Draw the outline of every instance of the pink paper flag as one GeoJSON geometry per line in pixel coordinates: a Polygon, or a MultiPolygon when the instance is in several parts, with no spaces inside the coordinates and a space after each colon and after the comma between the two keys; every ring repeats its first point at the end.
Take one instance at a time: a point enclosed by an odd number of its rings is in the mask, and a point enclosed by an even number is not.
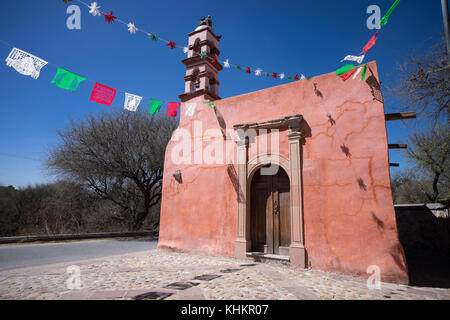
{"type": "Polygon", "coordinates": [[[94,101],[100,104],[104,104],[108,106],[111,106],[116,94],[116,89],[97,83],[95,83],[90,99],[90,101],[94,101]]]}
{"type": "Polygon", "coordinates": [[[176,117],[178,113],[178,108],[179,108],[181,104],[177,102],[168,102],[167,107],[167,116],[172,117],[176,117]]]}
{"type": "Polygon", "coordinates": [[[375,43],[377,39],[378,32],[375,33],[375,34],[364,47],[362,52],[360,54],[370,51],[369,50],[373,45],[375,45],[375,43]]]}
{"type": "Polygon", "coordinates": [[[357,71],[358,67],[356,67],[352,69],[344,74],[338,76],[344,81],[348,80],[353,74],[357,71]]]}

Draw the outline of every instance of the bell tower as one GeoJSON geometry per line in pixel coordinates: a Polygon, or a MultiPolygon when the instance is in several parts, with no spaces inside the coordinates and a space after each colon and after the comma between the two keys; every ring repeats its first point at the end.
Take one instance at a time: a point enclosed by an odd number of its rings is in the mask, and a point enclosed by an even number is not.
{"type": "Polygon", "coordinates": [[[194,31],[188,34],[189,38],[188,43],[188,57],[181,62],[186,66],[186,74],[184,78],[185,82],[185,92],[178,97],[184,102],[199,96],[203,96],[208,100],[216,100],[220,99],[219,95],[219,89],[218,72],[224,68],[221,65],[218,61],[218,57],[220,53],[218,48],[221,36],[216,36],[212,29],[212,21],[210,15],[200,20],[199,25],[194,31]]]}

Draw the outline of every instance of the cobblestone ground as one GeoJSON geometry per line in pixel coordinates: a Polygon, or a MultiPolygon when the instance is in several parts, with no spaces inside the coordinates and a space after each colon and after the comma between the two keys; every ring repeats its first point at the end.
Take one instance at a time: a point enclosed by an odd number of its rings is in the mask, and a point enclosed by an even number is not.
{"type": "Polygon", "coordinates": [[[426,288],[382,283],[379,290],[368,290],[365,279],[315,270],[295,269],[285,265],[262,263],[256,263],[246,260],[153,250],[149,251],[97,259],[10,270],[0,272],[0,299],[164,299],[168,300],[179,299],[298,299],[302,300],[319,299],[442,299],[450,300],[450,289],[426,288]],[[67,271],[67,266],[79,265],[81,273],[81,286],[79,290],[68,290],[67,285],[70,275],[67,271]]]}

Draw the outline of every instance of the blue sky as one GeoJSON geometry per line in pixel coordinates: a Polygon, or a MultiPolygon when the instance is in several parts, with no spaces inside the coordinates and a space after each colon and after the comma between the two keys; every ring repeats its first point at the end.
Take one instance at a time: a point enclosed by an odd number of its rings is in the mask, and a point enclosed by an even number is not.
{"type": "MultiPolygon", "coordinates": [[[[44,67],[38,80],[21,75],[4,64],[0,65],[0,185],[24,186],[52,180],[42,169],[46,151],[59,140],[55,130],[63,128],[72,120],[103,111],[108,107],[89,101],[93,83],[83,82],[76,93],[60,89],[50,84],[58,65],[93,80],[128,92],[169,101],[178,101],[178,95],[184,91],[184,65],[180,62],[185,56],[181,49],[171,50],[160,42],[152,42],[141,33],[131,35],[125,26],[118,23],[106,24],[103,17],[92,17],[81,4],[81,30],[68,30],[66,26],[66,5],[62,0],[30,1],[3,0],[0,4],[0,39],[55,64],[44,67]]],[[[341,66],[340,60],[347,54],[357,55],[375,32],[366,28],[367,8],[371,4],[380,5],[383,16],[394,0],[300,1],[249,0],[231,1],[191,1],[97,0],[102,9],[113,10],[114,15],[125,21],[132,21],[138,27],[181,45],[187,44],[187,34],[196,27],[200,18],[212,14],[214,32],[223,36],[220,44],[221,60],[228,58],[234,63],[287,74],[301,73],[312,76],[334,71],[341,66]]],[[[440,1],[402,0],[383,29],[375,46],[366,57],[366,61],[377,60],[382,83],[388,81],[388,74],[395,76],[396,66],[408,54],[428,47],[437,40],[443,28],[440,1]]],[[[221,98],[228,97],[281,84],[287,82],[268,78],[250,76],[243,72],[226,69],[219,74],[221,98]]],[[[401,122],[387,122],[389,143],[405,142],[409,128],[401,122]]],[[[398,151],[390,151],[391,162],[398,162],[403,166],[407,165],[398,151]]],[[[384,91],[386,112],[391,112],[396,105],[384,91]]],[[[0,43],[0,56],[6,58],[12,48],[0,43]]],[[[119,92],[112,107],[119,108],[123,101],[123,94],[119,92]]]]}

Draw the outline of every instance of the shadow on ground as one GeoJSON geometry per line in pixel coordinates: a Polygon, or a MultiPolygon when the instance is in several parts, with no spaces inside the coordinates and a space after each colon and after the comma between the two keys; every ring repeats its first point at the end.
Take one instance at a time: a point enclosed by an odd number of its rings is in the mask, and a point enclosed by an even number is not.
{"type": "Polygon", "coordinates": [[[447,252],[430,251],[411,248],[406,248],[404,248],[410,283],[411,286],[442,288],[450,288],[450,256],[447,252]]]}
{"type": "Polygon", "coordinates": [[[153,242],[158,241],[158,237],[134,237],[130,238],[118,238],[113,240],[121,241],[125,241],[142,242],[153,242]]]}

